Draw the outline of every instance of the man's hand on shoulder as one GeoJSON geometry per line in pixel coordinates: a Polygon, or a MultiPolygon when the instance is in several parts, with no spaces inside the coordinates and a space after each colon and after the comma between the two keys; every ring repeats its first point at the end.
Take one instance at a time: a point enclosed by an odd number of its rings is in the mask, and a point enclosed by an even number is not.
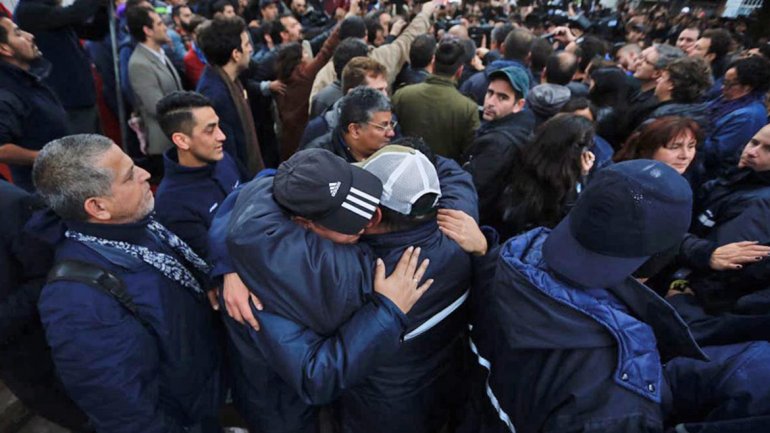
{"type": "Polygon", "coordinates": [[[464,212],[458,210],[444,209],[439,209],[437,219],[440,230],[448,237],[457,243],[465,252],[480,256],[487,254],[488,246],[486,238],[473,218],[464,212]]]}

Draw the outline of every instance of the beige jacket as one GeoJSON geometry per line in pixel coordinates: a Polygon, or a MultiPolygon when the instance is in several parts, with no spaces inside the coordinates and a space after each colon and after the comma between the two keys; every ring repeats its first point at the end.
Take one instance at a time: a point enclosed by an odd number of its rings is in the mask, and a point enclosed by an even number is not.
{"type": "MultiPolygon", "coordinates": [[[[391,86],[404,64],[408,61],[411,44],[416,37],[427,32],[431,26],[430,22],[431,14],[427,14],[423,12],[417,15],[397,39],[392,42],[370,50],[369,57],[381,63],[386,67],[388,72],[387,78],[389,84],[391,86]]],[[[329,61],[320,71],[315,78],[311,92],[309,102],[322,89],[337,79],[336,72],[332,61],[329,61]]]]}

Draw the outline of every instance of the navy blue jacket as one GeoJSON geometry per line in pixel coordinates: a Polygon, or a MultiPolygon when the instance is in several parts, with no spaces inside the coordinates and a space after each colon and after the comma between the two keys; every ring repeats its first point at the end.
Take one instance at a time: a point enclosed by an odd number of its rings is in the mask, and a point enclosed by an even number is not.
{"type": "Polygon", "coordinates": [[[366,376],[377,362],[397,351],[407,318],[390,300],[372,291],[374,257],[368,248],[338,245],[302,228],[290,220],[272,197],[272,177],[257,178],[237,192],[238,196],[227,225],[227,245],[235,268],[245,283],[262,301],[266,311],[257,316],[264,329],[258,333],[224,316],[232,344],[236,352],[233,368],[236,405],[252,430],[267,432],[313,431],[318,412],[311,405],[331,402],[342,391],[354,385],[366,376]],[[318,351],[312,363],[305,364],[307,347],[302,332],[308,328],[330,338],[314,348],[318,351]],[[268,274],[264,269],[275,270],[268,274]]]}
{"type": "MultiPolygon", "coordinates": [[[[329,402],[342,393],[339,403],[344,431],[393,431],[426,432],[438,430],[462,403],[462,336],[467,322],[463,306],[470,283],[470,258],[453,242],[443,236],[434,221],[407,231],[373,236],[364,239],[374,252],[362,244],[355,246],[336,245],[305,231],[287,219],[270,195],[270,178],[245,188],[231,218],[228,241],[238,272],[262,299],[268,313],[257,313],[264,330],[259,332],[248,331],[270,365],[305,402],[319,404],[329,402]],[[421,246],[432,263],[425,278],[435,278],[437,282],[401,322],[407,333],[401,347],[381,335],[382,320],[371,317],[373,305],[367,300],[374,295],[382,305],[390,302],[372,292],[372,258],[383,257],[387,269],[392,270],[407,245],[421,246]],[[429,319],[450,305],[455,309],[434,327],[427,330],[429,319]],[[279,269],[287,259],[295,272],[264,276],[260,269],[279,269]],[[284,254],[270,253],[279,245],[292,249],[284,254]],[[334,274],[343,280],[329,280],[334,274]],[[238,212],[248,208],[248,216],[238,212]]],[[[473,188],[466,188],[465,200],[476,203],[473,188]]],[[[283,396],[273,386],[269,395],[283,396]]]]}
{"type": "Polygon", "coordinates": [[[485,284],[476,287],[473,316],[472,349],[478,357],[478,362],[488,370],[488,384],[481,383],[490,413],[481,431],[497,431],[538,432],[647,432],[662,431],[663,415],[661,407],[667,388],[661,363],[677,355],[704,357],[682,320],[667,303],[645,287],[630,279],[617,290],[587,288],[577,289],[555,278],[542,259],[542,246],[549,233],[548,229],[538,228],[510,240],[501,248],[494,277],[485,284]]]}
{"type": "MultiPolygon", "coordinates": [[[[407,245],[421,247],[421,257],[429,258],[431,263],[424,278],[432,278],[436,281],[407,315],[407,331],[400,349],[392,357],[381,359],[376,369],[358,386],[343,394],[337,403],[344,432],[383,432],[426,433],[440,431],[444,424],[457,415],[465,400],[467,391],[465,359],[466,341],[465,333],[468,322],[466,302],[471,283],[471,259],[456,243],[443,235],[434,220],[409,230],[365,237],[361,240],[372,248],[376,256],[384,259],[388,273],[392,271],[407,245]],[[436,314],[456,308],[438,323],[436,314]]],[[[476,202],[469,191],[468,202],[476,202]]]]}
{"type": "Polygon", "coordinates": [[[98,0],[78,0],[68,7],[61,7],[57,0],[21,0],[15,10],[15,19],[21,28],[32,33],[44,57],[52,63],[53,69],[46,81],[59,97],[63,106],[67,109],[85,108],[94,106],[96,102],[96,91],[91,70],[91,62],[84,48],[80,45],[79,38],[96,40],[105,36],[108,31],[108,20],[106,4],[98,0]]]}
{"type": "Polygon", "coordinates": [[[720,345],[756,341],[770,341],[770,289],[765,289],[738,297],[730,310],[712,314],[708,312],[701,306],[696,297],[688,294],[675,295],[667,299],[687,323],[698,343],[702,345],[720,345]]]}
{"type": "Polygon", "coordinates": [[[224,144],[224,150],[231,156],[238,166],[242,176],[247,176],[247,163],[248,159],[247,154],[245,134],[237,110],[226,85],[222,80],[210,66],[206,66],[199,80],[196,91],[208,97],[211,101],[216,112],[219,117],[219,125],[226,136],[224,144]]]}
{"type": "Polygon", "coordinates": [[[202,167],[184,167],[179,165],[176,148],[171,148],[164,153],[164,176],[156,192],[156,203],[155,210],[158,221],[168,228],[188,244],[200,256],[205,258],[208,254],[208,230],[218,207],[230,192],[239,185],[241,179],[236,165],[226,152],[222,160],[202,167]]]}
{"type": "MultiPolygon", "coordinates": [[[[39,150],[50,141],[69,134],[66,113],[54,92],[40,80],[50,72],[50,64],[41,58],[30,73],[0,60],[0,144],[12,143],[31,150],[39,150]]],[[[14,184],[30,191],[34,190],[31,175],[31,166],[10,165],[14,184]]]]}
{"type": "Polygon", "coordinates": [[[529,68],[518,61],[509,59],[496,60],[489,64],[485,70],[477,73],[472,76],[460,86],[460,92],[469,96],[480,105],[484,105],[484,100],[489,83],[489,75],[493,72],[500,69],[511,66],[520,68],[525,71],[530,79],[530,87],[533,87],[536,83],[529,68]]]}
{"type": "MultiPolygon", "coordinates": [[[[58,372],[69,394],[87,414],[98,432],[112,433],[133,432],[183,433],[187,427],[216,419],[220,402],[220,353],[214,318],[208,302],[140,260],[106,247],[95,247],[65,238],[57,247],[56,261],[67,259],[84,261],[108,270],[122,280],[141,317],[150,324],[151,330],[146,328],[111,296],[98,288],[78,282],[58,281],[44,286],[39,303],[40,313],[58,372]]],[[[147,230],[148,218],[136,223],[120,225],[69,223],[68,228],[87,234],[113,240],[129,242],[171,255],[176,254],[147,230]]],[[[218,430],[204,429],[206,433],[218,430]]]]}
{"type": "Polygon", "coordinates": [[[736,271],[722,272],[712,271],[709,266],[710,257],[717,247],[735,242],[746,241],[757,241],[764,245],[770,243],[770,227],[766,224],[770,214],[770,172],[756,172],[750,169],[734,170],[727,176],[708,182],[701,188],[696,196],[695,211],[690,234],[686,235],[679,249],[679,257],[685,265],[694,271],[689,279],[702,307],[712,314],[732,311],[734,304],[743,296],[764,288],[770,276],[770,265],[764,261],[747,265],[736,271]]]}
{"type": "Polygon", "coordinates": [[[698,191],[695,197],[694,214],[690,231],[693,236],[688,236],[680,249],[680,253],[690,265],[700,269],[707,269],[711,254],[717,246],[741,240],[760,240],[763,228],[758,222],[737,225],[728,223],[745,214],[747,209],[760,203],[770,204],[770,172],[757,172],[746,168],[741,170],[735,169],[726,176],[706,183],[698,191]],[[696,242],[694,238],[709,240],[711,247],[701,242],[696,242]],[[737,236],[737,231],[743,232],[741,236],[737,236]],[[730,230],[724,230],[725,225],[730,230]]]}

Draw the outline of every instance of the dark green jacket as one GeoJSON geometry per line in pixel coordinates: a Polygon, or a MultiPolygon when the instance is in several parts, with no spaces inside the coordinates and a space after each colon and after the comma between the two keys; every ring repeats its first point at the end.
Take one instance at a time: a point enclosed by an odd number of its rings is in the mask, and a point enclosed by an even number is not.
{"type": "Polygon", "coordinates": [[[479,126],[478,107],[475,102],[461,94],[457,89],[453,80],[447,77],[431,75],[422,83],[403,87],[392,98],[394,110],[400,122],[403,136],[421,136],[435,153],[458,161],[463,153],[473,142],[475,131],[479,126]]]}

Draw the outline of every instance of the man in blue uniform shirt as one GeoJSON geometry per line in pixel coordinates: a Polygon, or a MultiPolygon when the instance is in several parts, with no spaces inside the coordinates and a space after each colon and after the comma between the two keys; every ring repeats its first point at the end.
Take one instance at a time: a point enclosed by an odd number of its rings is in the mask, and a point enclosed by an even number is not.
{"type": "Polygon", "coordinates": [[[201,278],[210,268],[184,242],[150,216],[154,203],[148,182],[149,173],[139,167],[108,138],[96,135],[73,135],[51,142],[42,149],[32,170],[35,184],[44,200],[63,221],[66,229],[57,244],[54,271],[42,291],[38,306],[56,368],[69,395],[88,416],[98,433],[220,432],[217,419],[220,400],[220,353],[213,315],[206,302],[201,278]]]}

